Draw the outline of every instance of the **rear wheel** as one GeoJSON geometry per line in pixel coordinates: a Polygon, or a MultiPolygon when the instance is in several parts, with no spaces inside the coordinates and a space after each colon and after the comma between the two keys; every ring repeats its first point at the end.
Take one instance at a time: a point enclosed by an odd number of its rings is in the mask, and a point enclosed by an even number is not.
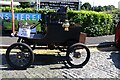
{"type": "Polygon", "coordinates": [[[74,44],[71,46],[70,47],[67,51],[66,58],[67,56],[67,62],[70,66],[75,67],[81,67],[85,65],[85,63],[86,65],[89,60],[90,56],[90,52],[88,48],[83,44],[79,43],[75,43],[77,44],[74,44]]]}
{"type": "Polygon", "coordinates": [[[15,43],[13,44],[9,47],[8,48],[6,52],[6,60],[11,67],[15,69],[26,69],[27,68],[33,63],[34,59],[34,53],[33,55],[32,50],[27,44],[23,43],[15,43]]]}
{"type": "Polygon", "coordinates": [[[17,41],[18,42],[24,43],[24,41],[20,36],[17,41]]]}

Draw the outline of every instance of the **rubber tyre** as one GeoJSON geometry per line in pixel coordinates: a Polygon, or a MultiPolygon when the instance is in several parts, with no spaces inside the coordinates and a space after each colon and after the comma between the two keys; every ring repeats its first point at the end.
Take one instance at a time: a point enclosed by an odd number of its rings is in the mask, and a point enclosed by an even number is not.
{"type": "Polygon", "coordinates": [[[90,58],[90,52],[88,48],[88,47],[81,43],[75,43],[77,44],[73,44],[72,47],[71,45],[67,51],[66,58],[67,63],[72,67],[81,67],[85,66],[88,62],[90,58]],[[87,52],[87,56],[85,60],[86,61],[84,61],[80,64],[79,65],[75,65],[70,62],[69,56],[71,51],[76,47],[78,46],[81,46],[83,49],[84,47],[87,52]]]}
{"type": "MultiPolygon", "coordinates": [[[[17,41],[17,42],[22,43],[24,43],[24,40],[23,39],[19,37],[17,41]]],[[[32,45],[34,46],[32,47],[29,45],[33,51],[35,49],[36,45],[32,45]]]]}
{"type": "Polygon", "coordinates": [[[15,43],[13,44],[7,48],[6,55],[5,55],[7,63],[11,66],[9,67],[12,67],[14,69],[25,69],[29,67],[34,61],[34,53],[33,55],[32,50],[27,44],[23,43],[15,43]],[[10,54],[10,51],[16,46],[23,46],[27,48],[29,50],[30,54],[29,56],[30,56],[29,62],[23,66],[21,67],[22,66],[18,66],[11,62],[9,55],[10,56],[9,52],[10,54]]]}

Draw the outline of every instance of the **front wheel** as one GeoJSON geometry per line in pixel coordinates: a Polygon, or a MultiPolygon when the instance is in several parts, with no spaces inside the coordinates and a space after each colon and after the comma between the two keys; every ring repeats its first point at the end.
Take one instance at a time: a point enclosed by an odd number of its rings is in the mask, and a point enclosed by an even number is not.
{"type": "MultiPolygon", "coordinates": [[[[19,43],[25,43],[25,40],[20,37],[19,37],[17,41],[19,43]]],[[[35,44],[32,46],[28,44],[31,48],[33,51],[35,49],[36,45],[35,44]]],[[[26,42],[26,44],[27,44],[27,43],[26,42]]]]}
{"type": "Polygon", "coordinates": [[[90,51],[89,50],[84,44],[80,43],[75,43],[77,44],[74,44],[68,48],[66,56],[67,57],[66,60],[67,58],[67,63],[72,67],[82,67],[87,64],[88,60],[89,62],[90,55],[90,51]]]}
{"type": "Polygon", "coordinates": [[[29,67],[34,60],[34,53],[33,55],[32,50],[27,44],[23,43],[15,43],[13,44],[9,47],[8,48],[6,52],[6,60],[11,67],[15,69],[25,69],[29,67]]]}

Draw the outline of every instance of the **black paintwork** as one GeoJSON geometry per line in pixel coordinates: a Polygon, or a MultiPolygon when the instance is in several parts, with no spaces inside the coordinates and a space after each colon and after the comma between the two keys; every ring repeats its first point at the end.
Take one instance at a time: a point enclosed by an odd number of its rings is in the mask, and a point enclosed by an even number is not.
{"type": "Polygon", "coordinates": [[[31,44],[44,45],[48,45],[50,44],[58,46],[62,46],[62,45],[66,46],[70,45],[71,41],[73,43],[71,44],[79,42],[80,34],[81,30],[80,26],[75,26],[71,25],[69,28],[69,31],[64,31],[64,28],[62,26],[63,23],[67,17],[66,9],[64,9],[63,8],[63,12],[61,12],[62,10],[58,10],[58,12],[54,12],[46,14],[47,15],[42,15],[42,20],[43,24],[46,24],[47,26],[47,30],[46,34],[40,33],[35,34],[31,34],[31,37],[29,38],[22,38],[26,41],[24,42],[29,44],[33,45],[31,44]]]}

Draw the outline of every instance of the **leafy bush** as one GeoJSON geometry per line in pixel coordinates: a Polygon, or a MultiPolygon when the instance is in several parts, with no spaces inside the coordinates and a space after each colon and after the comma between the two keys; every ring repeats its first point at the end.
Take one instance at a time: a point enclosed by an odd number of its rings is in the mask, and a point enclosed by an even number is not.
{"type": "MultiPolygon", "coordinates": [[[[21,8],[14,7],[14,12],[21,12],[32,13],[36,13],[38,11],[34,8],[23,8],[19,7],[21,8]]],[[[40,9],[39,8],[38,13],[43,13],[47,11],[49,12],[53,12],[54,10],[49,9],[51,10],[47,9],[40,9]]],[[[2,7],[1,10],[2,8],[2,12],[10,12],[11,10],[11,8],[9,7],[2,7]]]]}
{"type": "Polygon", "coordinates": [[[1,10],[2,8],[2,12],[10,12],[11,10],[11,8],[9,7],[2,7],[1,10]]]}
{"type": "Polygon", "coordinates": [[[102,12],[86,11],[80,10],[82,11],[68,11],[68,16],[70,20],[81,25],[82,27],[83,32],[87,33],[89,37],[90,36],[99,36],[113,34],[114,30],[113,22],[112,19],[112,15],[111,14],[107,14],[102,12]]]}
{"type": "Polygon", "coordinates": [[[21,8],[14,8],[14,12],[24,12],[31,13],[35,12],[35,9],[31,8],[23,8],[25,9],[21,8]]]}

